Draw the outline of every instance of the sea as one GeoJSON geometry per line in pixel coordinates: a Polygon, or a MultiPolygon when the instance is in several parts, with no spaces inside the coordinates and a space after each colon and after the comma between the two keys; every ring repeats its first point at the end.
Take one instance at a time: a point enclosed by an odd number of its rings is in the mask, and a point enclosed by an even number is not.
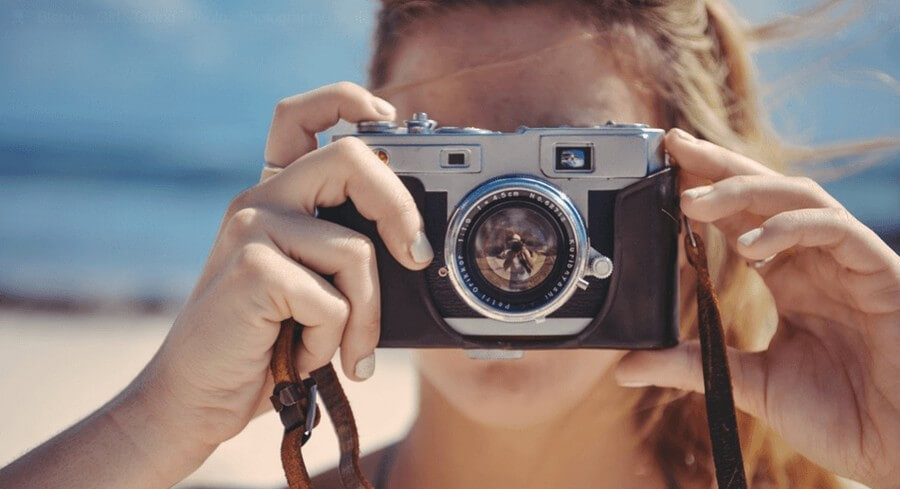
{"type": "MultiPolygon", "coordinates": [[[[74,310],[121,306],[146,310],[176,308],[185,301],[202,269],[230,199],[257,181],[260,161],[248,157],[246,163],[235,162],[218,168],[213,162],[182,161],[176,165],[153,160],[155,155],[123,148],[121,153],[105,152],[90,159],[91,152],[9,144],[0,153],[4,165],[0,165],[0,305],[74,310]]],[[[862,221],[872,227],[897,249],[900,233],[900,158],[823,185],[862,221]]]]}

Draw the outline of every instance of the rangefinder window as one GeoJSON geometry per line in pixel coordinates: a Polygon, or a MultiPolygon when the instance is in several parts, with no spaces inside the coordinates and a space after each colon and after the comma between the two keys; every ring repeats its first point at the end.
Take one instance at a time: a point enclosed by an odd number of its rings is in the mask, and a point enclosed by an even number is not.
{"type": "Polygon", "coordinates": [[[472,148],[449,147],[440,149],[440,164],[442,168],[467,168],[470,166],[472,157],[472,148]]]}
{"type": "Polygon", "coordinates": [[[561,171],[588,171],[592,170],[592,148],[589,146],[556,146],[556,152],[555,169],[561,171]]]}
{"type": "Polygon", "coordinates": [[[448,165],[453,166],[463,166],[466,164],[465,153],[459,152],[452,152],[448,154],[448,165]]]}

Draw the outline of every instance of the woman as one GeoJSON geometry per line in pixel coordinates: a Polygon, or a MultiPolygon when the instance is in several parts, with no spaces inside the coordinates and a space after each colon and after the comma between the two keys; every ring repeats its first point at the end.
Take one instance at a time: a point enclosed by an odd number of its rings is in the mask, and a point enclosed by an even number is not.
{"type": "MultiPolygon", "coordinates": [[[[379,22],[371,85],[381,98],[356,85],[341,83],[284,99],[277,105],[266,148],[266,162],[284,170],[238,196],[230,206],[205,269],[189,301],[156,356],[126,390],[93,415],[0,472],[0,487],[168,487],[192,472],[218,444],[240,432],[251,418],[268,409],[267,365],[280,320],[292,316],[305,325],[297,369],[306,373],[330,361],[338,349],[345,374],[356,381],[373,376],[379,328],[378,280],[371,243],[354,232],[314,218],[314,207],[335,205],[349,197],[373,221],[393,256],[408,269],[423,269],[434,255],[411,197],[393,173],[359,141],[347,138],[317,149],[315,135],[339,120],[390,120],[424,110],[446,125],[470,125],[507,131],[519,126],[590,125],[608,120],[639,121],[669,129],[665,147],[682,171],[682,210],[705,231],[729,337],[736,398],[748,477],[752,487],[836,488],[832,472],[881,488],[897,488],[900,476],[900,257],[813,182],[780,174],[787,158],[758,113],[744,38],[722,1],[386,0],[379,22]],[[334,275],[333,286],[319,275],[334,275]]],[[[424,351],[416,353],[421,382],[420,411],[412,430],[397,447],[365,458],[364,467],[387,487],[577,487],[706,488],[713,479],[701,396],[678,393],[702,390],[691,270],[682,262],[682,346],[653,352],[588,351],[529,352],[518,361],[470,361],[461,351],[424,351]]],[[[335,487],[333,474],[323,474],[316,487],[335,487]]]]}

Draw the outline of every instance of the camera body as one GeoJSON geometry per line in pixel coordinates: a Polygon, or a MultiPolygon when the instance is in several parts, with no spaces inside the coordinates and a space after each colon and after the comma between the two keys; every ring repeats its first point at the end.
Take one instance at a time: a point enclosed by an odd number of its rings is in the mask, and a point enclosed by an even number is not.
{"type": "Polygon", "coordinates": [[[350,201],[338,207],[318,209],[318,216],[366,234],[375,244],[382,303],[380,347],[443,348],[502,350],[577,348],[645,349],[671,347],[678,343],[678,239],[680,219],[675,168],[668,167],[662,144],[664,132],[641,124],[608,124],[594,127],[522,128],[509,134],[474,128],[441,127],[419,112],[402,127],[383,121],[361,122],[352,136],[361,139],[396,173],[412,195],[425,221],[425,232],[435,251],[434,261],[423,271],[407,270],[390,255],[372,222],[362,217],[350,201]]]}

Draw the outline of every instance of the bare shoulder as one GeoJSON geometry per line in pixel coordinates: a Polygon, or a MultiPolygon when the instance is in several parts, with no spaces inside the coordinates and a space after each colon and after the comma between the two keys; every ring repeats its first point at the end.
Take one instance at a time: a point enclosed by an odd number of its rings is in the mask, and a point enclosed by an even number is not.
{"type": "MultiPolygon", "coordinates": [[[[363,472],[370,481],[374,483],[380,467],[386,454],[392,450],[393,444],[366,455],[362,456],[360,460],[360,465],[363,472]]],[[[337,467],[334,467],[313,477],[312,478],[313,487],[317,489],[342,489],[339,471],[337,467]]]]}

